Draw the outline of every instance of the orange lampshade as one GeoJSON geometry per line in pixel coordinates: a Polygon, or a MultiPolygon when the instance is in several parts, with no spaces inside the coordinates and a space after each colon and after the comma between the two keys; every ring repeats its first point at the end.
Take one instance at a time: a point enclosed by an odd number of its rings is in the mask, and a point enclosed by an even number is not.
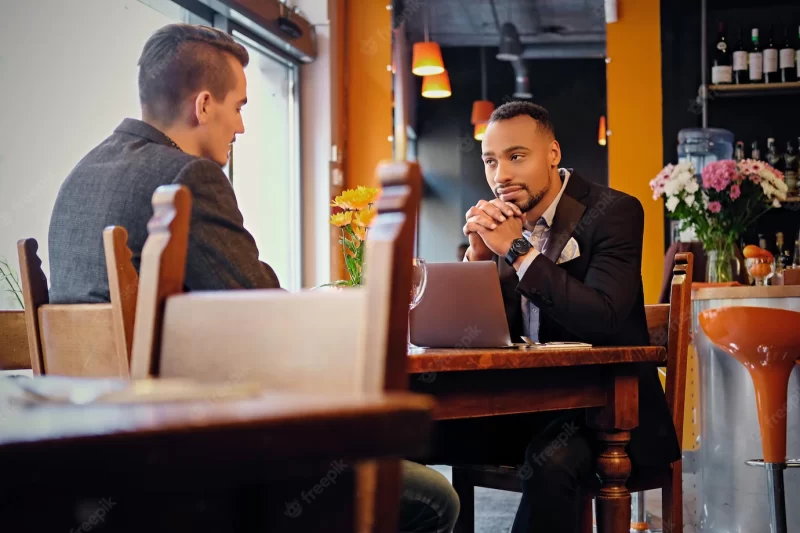
{"type": "Polygon", "coordinates": [[[428,76],[440,74],[445,71],[444,65],[439,44],[434,42],[419,42],[413,44],[413,50],[412,73],[418,76],[428,76]]]}
{"type": "Polygon", "coordinates": [[[495,107],[491,101],[483,100],[473,101],[471,120],[472,125],[484,122],[488,122],[495,107]]]}
{"type": "Polygon", "coordinates": [[[422,96],[426,98],[445,98],[450,97],[452,93],[448,74],[446,70],[440,74],[427,76],[423,77],[422,92],[422,96]]]}
{"type": "Polygon", "coordinates": [[[606,120],[605,116],[601,116],[600,119],[598,135],[598,142],[600,146],[606,146],[607,142],[607,133],[606,120]]]}
{"type": "Polygon", "coordinates": [[[474,138],[478,141],[482,141],[485,131],[487,127],[487,122],[475,124],[474,133],[474,138]]]}

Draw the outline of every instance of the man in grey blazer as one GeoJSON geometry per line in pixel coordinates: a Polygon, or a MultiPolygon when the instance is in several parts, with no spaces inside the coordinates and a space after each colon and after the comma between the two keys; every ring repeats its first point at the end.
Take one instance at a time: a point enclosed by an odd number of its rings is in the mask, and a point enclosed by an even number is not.
{"type": "MultiPolygon", "coordinates": [[[[244,228],[233,190],[223,170],[236,135],[245,133],[240,110],[247,100],[244,68],[249,61],[247,50],[225,33],[206,27],[177,24],[160,29],[146,42],[139,64],[139,89],[143,120],[125,119],[112,134],[79,162],[62,185],[51,218],[49,241],[51,280],[50,299],[51,303],[106,302],[110,300],[101,231],[111,224],[127,228],[134,262],[138,270],[148,222],[152,215],[151,198],[157,186],[175,183],[189,187],[193,200],[185,283],[188,290],[212,290],[280,287],[272,268],[259,261],[255,241],[244,228]]],[[[459,511],[458,497],[449,482],[439,473],[420,464],[404,461],[399,531],[405,533],[451,533],[459,511]]]]}
{"type": "Polygon", "coordinates": [[[245,133],[240,110],[247,101],[244,69],[249,59],[247,50],[225,33],[199,26],[171,25],[156,32],[145,45],[139,63],[139,92],[143,120],[125,119],[112,134],[84,157],[71,172],[61,187],[52,213],[49,232],[51,303],[108,302],[109,294],[102,237],[103,228],[116,224],[127,229],[135,267],[138,271],[142,248],[147,237],[147,223],[152,215],[151,199],[156,187],[167,184],[182,184],[191,191],[193,202],[185,281],[187,290],[208,290],[280,287],[273,269],[260,261],[255,241],[244,227],[233,189],[223,170],[236,135],[245,133]]]}

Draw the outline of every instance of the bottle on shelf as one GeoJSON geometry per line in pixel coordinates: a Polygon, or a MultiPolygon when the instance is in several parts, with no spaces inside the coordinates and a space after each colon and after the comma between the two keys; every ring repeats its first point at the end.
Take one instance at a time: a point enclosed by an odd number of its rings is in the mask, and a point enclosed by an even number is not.
{"type": "Polygon", "coordinates": [[[755,140],[751,142],[751,159],[755,160],[759,160],[761,159],[761,155],[760,151],[758,147],[758,142],[759,141],[755,140]]]}
{"type": "Polygon", "coordinates": [[[784,236],[783,232],[776,232],[776,246],[775,263],[775,267],[776,273],[779,273],[789,266],[787,262],[788,257],[785,256],[784,251],[784,236]]]}
{"type": "Polygon", "coordinates": [[[748,58],[748,53],[744,47],[743,30],[739,27],[738,38],[732,56],[732,69],[733,83],[738,84],[745,84],[749,83],[748,58]]]}
{"type": "Polygon", "coordinates": [[[780,171],[783,165],[783,159],[777,150],[775,139],[770,137],[767,141],[767,147],[766,162],[774,168],[780,171]]]}
{"type": "Polygon", "coordinates": [[[763,73],[765,83],[776,83],[780,81],[779,64],[778,60],[779,56],[778,50],[775,44],[774,29],[774,25],[772,25],[769,32],[766,46],[763,51],[763,73]]]}
{"type": "Polygon", "coordinates": [[[737,141],[735,145],[735,153],[734,157],[737,162],[741,161],[745,159],[745,155],[744,144],[742,141],[737,141]]]}
{"type": "Polygon", "coordinates": [[[720,22],[718,29],[718,34],[712,61],[711,84],[730,84],[733,80],[733,76],[731,58],[725,33],[724,23],[720,22]]]}
{"type": "Polygon", "coordinates": [[[792,268],[800,268],[800,239],[796,239],[794,245],[794,250],[792,262],[792,268]]]}
{"type": "Polygon", "coordinates": [[[766,240],[763,234],[759,233],[758,236],[759,247],[764,250],[767,250],[766,240]]]}
{"type": "Polygon", "coordinates": [[[753,28],[751,32],[751,48],[748,55],[749,75],[749,79],[750,83],[763,83],[763,55],[759,43],[759,32],[758,28],[753,28]]]}
{"type": "Polygon", "coordinates": [[[786,152],[783,157],[784,178],[788,189],[787,193],[791,195],[796,193],[798,174],[798,156],[791,141],[787,141],[786,148],[786,152]]]}
{"type": "Polygon", "coordinates": [[[795,61],[796,63],[796,76],[799,82],[800,80],[800,26],[798,26],[798,37],[796,43],[795,61]]]}
{"type": "Polygon", "coordinates": [[[792,46],[789,33],[789,28],[788,26],[784,28],[784,42],[779,54],[780,81],[784,83],[793,82],[797,80],[797,72],[795,62],[795,50],[792,46]]]}

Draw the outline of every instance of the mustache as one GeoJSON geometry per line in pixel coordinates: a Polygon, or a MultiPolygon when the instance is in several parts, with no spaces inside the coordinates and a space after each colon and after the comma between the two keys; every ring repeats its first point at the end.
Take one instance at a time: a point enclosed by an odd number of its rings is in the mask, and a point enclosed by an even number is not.
{"type": "Polygon", "coordinates": [[[518,187],[522,190],[529,192],[527,185],[523,183],[510,183],[506,184],[500,185],[494,188],[493,192],[498,199],[500,195],[499,190],[502,189],[514,187],[518,187]]]}

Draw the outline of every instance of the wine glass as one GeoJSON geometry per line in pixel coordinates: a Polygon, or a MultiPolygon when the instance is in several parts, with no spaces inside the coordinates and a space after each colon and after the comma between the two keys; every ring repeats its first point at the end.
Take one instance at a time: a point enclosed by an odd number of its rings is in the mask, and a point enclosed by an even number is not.
{"type": "MultiPolygon", "coordinates": [[[[420,302],[424,293],[427,281],[427,269],[425,260],[420,258],[412,258],[412,276],[411,297],[409,307],[412,311],[420,302]]],[[[413,349],[414,345],[410,342],[410,314],[409,317],[408,340],[408,347],[413,349]]]]}
{"type": "Polygon", "coordinates": [[[763,286],[767,285],[767,281],[774,275],[775,267],[773,260],[766,256],[759,256],[746,259],[746,267],[749,273],[755,280],[755,286],[763,286]]]}

